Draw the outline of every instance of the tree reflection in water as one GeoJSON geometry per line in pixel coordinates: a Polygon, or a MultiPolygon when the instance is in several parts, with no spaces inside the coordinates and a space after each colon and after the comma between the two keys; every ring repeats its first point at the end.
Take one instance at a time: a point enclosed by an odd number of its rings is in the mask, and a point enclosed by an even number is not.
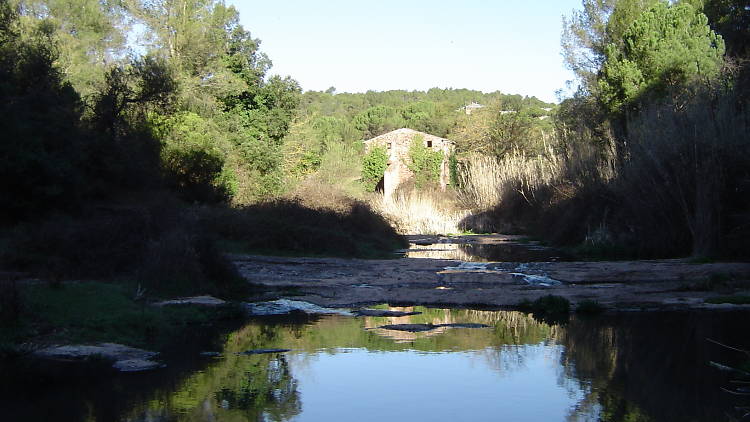
{"type": "MultiPolygon", "coordinates": [[[[50,420],[45,416],[58,411],[60,421],[209,421],[255,422],[306,419],[305,414],[313,415],[323,396],[330,393],[316,389],[338,375],[348,380],[345,386],[337,386],[340,396],[323,398],[327,404],[355,408],[358,390],[377,391],[375,394],[420,396],[425,393],[430,399],[410,403],[428,413],[423,416],[443,420],[448,414],[429,414],[430,410],[451,401],[438,398],[447,391],[460,409],[463,403],[475,403],[464,411],[482,413],[481,405],[493,411],[500,401],[498,418],[545,410],[555,420],[625,422],[625,421],[724,420],[734,401],[718,388],[727,383],[727,375],[706,365],[710,360],[732,363],[733,356],[705,341],[706,336],[747,348],[746,331],[741,328],[747,314],[674,313],[609,315],[593,319],[572,318],[564,325],[549,325],[518,312],[417,308],[397,308],[423,314],[400,318],[307,317],[260,318],[227,335],[221,345],[223,357],[178,368],[175,364],[159,373],[136,375],[93,383],[86,379],[67,379],[60,386],[35,385],[32,377],[26,385],[5,386],[0,405],[8,414],[26,416],[18,420],[50,420]],[[490,327],[476,329],[451,328],[417,333],[379,329],[380,325],[479,323],[490,327]],[[389,365],[403,365],[409,389],[372,390],[389,365]],[[288,348],[289,353],[245,355],[239,353],[255,349],[288,348]],[[531,396],[518,402],[504,400],[530,391],[531,396]],[[455,386],[475,382],[488,391],[455,386]],[[461,370],[478,379],[460,380],[461,370]]],[[[388,402],[388,397],[378,395],[376,404],[388,402]]],[[[378,410],[361,416],[375,418],[378,410]]]]}

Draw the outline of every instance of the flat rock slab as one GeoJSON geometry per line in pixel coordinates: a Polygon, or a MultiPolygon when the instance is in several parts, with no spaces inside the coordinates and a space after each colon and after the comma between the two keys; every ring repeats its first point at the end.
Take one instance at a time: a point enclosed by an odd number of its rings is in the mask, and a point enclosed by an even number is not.
{"type": "Polygon", "coordinates": [[[62,361],[78,361],[98,357],[113,361],[113,368],[123,372],[133,372],[150,370],[163,367],[160,363],[150,360],[156,357],[158,353],[114,343],[102,343],[95,345],[75,345],[55,346],[36,351],[34,354],[41,358],[62,361]]]}
{"type": "MultiPolygon", "coordinates": [[[[719,274],[729,277],[734,290],[750,290],[750,263],[720,263],[698,264],[684,260],[568,262],[509,262],[469,263],[455,260],[428,258],[402,258],[390,260],[278,257],[246,255],[231,255],[233,262],[247,280],[271,289],[297,289],[296,301],[328,308],[363,308],[382,303],[455,307],[470,307],[481,306],[495,308],[514,307],[523,300],[532,301],[549,294],[565,297],[574,305],[586,301],[596,301],[611,310],[729,309],[729,306],[708,306],[704,301],[718,293],[689,289],[692,284],[704,282],[719,274]]],[[[502,243],[508,236],[472,236],[472,243],[502,243]]],[[[256,314],[286,313],[263,310],[256,314]]]]}
{"type": "Polygon", "coordinates": [[[416,315],[421,314],[421,312],[410,312],[396,311],[373,309],[360,309],[351,312],[356,316],[377,317],[400,317],[416,315]]]}
{"type": "Polygon", "coordinates": [[[291,351],[291,349],[278,349],[270,348],[268,349],[257,349],[249,350],[242,352],[238,353],[238,355],[249,355],[264,354],[279,353],[283,353],[291,351]]]}
{"type": "Polygon", "coordinates": [[[225,305],[228,302],[208,295],[202,295],[204,296],[199,296],[180,298],[158,302],[151,304],[154,306],[183,305],[215,306],[225,305]]]}

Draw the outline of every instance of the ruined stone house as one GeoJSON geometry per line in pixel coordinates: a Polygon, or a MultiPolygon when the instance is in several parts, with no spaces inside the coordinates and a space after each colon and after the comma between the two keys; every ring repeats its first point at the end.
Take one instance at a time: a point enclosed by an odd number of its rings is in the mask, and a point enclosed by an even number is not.
{"type": "Polygon", "coordinates": [[[443,162],[441,166],[439,181],[440,186],[443,190],[450,182],[449,156],[454,152],[454,143],[450,140],[407,128],[401,128],[365,141],[365,152],[369,152],[372,148],[380,146],[386,149],[388,156],[387,167],[377,189],[390,198],[400,185],[414,177],[414,173],[408,168],[409,159],[409,151],[412,141],[421,134],[424,146],[433,150],[443,152],[443,162]]]}

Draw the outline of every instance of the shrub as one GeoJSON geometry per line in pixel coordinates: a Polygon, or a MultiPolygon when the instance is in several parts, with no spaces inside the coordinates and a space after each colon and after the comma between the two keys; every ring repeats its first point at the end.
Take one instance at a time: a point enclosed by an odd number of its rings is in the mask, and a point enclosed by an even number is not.
{"type": "Polygon", "coordinates": [[[373,147],[364,157],[362,163],[362,182],[368,192],[374,192],[379,182],[383,178],[388,162],[388,153],[384,147],[373,147]]]}
{"type": "Polygon", "coordinates": [[[442,151],[434,151],[426,146],[422,135],[415,135],[410,145],[409,154],[409,161],[406,166],[414,173],[414,178],[417,189],[421,189],[429,183],[435,184],[439,182],[444,155],[442,151]]]}

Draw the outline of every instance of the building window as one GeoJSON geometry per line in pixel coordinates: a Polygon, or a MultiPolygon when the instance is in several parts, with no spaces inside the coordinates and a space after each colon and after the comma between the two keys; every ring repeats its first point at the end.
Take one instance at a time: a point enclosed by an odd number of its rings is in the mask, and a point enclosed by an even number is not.
{"type": "Polygon", "coordinates": [[[429,140],[427,141],[427,145],[425,145],[429,148],[432,148],[432,142],[433,141],[429,140]]]}
{"type": "Polygon", "coordinates": [[[392,144],[391,143],[387,143],[387,148],[389,151],[392,147],[392,144]]]}

